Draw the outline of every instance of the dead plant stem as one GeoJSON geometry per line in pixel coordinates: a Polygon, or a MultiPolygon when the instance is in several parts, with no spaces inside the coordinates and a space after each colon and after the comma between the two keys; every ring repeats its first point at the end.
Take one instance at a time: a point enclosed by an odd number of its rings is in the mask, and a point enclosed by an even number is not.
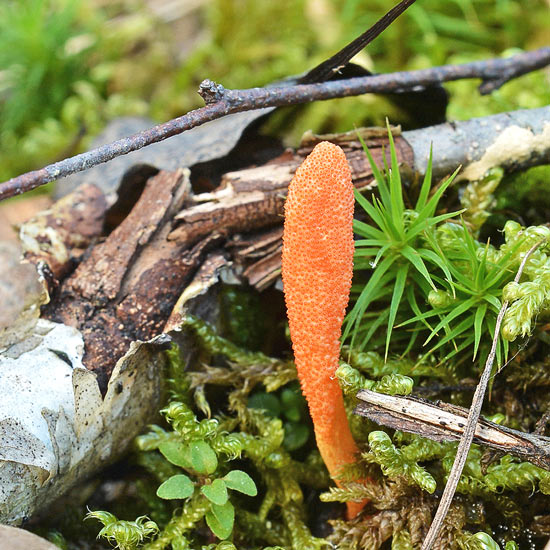
{"type": "MultiPolygon", "coordinates": [[[[436,513],[421,550],[430,550],[440,531],[452,501],[466,461],[475,433],[488,383],[490,378],[495,357],[501,324],[509,304],[506,300],[502,305],[497,317],[491,349],[486,361],[485,366],[475,392],[465,428],[457,449],[457,453],[436,513]]],[[[544,241],[540,241],[531,247],[524,257],[513,282],[518,283],[527,261],[531,255],[544,241]]]]}

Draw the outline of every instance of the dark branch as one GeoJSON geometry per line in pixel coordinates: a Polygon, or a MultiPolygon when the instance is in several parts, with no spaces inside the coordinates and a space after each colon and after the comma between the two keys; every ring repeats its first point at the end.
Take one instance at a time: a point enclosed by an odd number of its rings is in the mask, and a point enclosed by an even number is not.
{"type": "Polygon", "coordinates": [[[370,28],[350,43],[330,58],[315,67],[298,80],[298,83],[303,84],[322,82],[329,79],[355,55],[364,48],[378,36],[398,17],[417,0],[403,0],[380,19],[370,28]]]}
{"type": "Polygon", "coordinates": [[[265,108],[300,104],[321,100],[360,95],[366,93],[386,93],[413,89],[455,80],[481,78],[480,93],[485,94],[496,89],[507,81],[550,64],[550,46],[533,51],[524,53],[505,59],[494,59],[458,65],[448,65],[427,69],[370,76],[313,84],[258,88],[243,90],[228,90],[207,79],[202,83],[199,91],[207,106],[192,111],[180,117],[125,138],[14,178],[0,184],[0,200],[20,194],[52,181],[86,169],[168,138],[205,123],[233,113],[265,108]]]}

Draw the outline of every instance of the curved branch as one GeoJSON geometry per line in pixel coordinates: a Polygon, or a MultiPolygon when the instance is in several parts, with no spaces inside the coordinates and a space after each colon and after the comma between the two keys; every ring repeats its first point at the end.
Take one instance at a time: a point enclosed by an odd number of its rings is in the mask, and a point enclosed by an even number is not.
{"type": "Polygon", "coordinates": [[[494,59],[457,65],[446,65],[427,69],[369,76],[312,84],[302,84],[238,90],[229,90],[209,80],[204,80],[198,91],[207,104],[182,116],[133,135],[11,179],[0,184],[0,201],[25,192],[52,181],[84,170],[181,133],[192,128],[233,113],[259,109],[300,104],[321,100],[360,95],[366,93],[384,93],[408,90],[460,79],[480,78],[482,82],[479,88],[481,94],[489,93],[512,79],[550,64],[550,46],[504,59],[494,59]]]}

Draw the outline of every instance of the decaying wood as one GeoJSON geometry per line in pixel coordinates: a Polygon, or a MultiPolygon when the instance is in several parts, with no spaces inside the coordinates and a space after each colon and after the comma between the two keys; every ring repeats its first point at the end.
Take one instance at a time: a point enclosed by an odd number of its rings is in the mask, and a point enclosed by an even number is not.
{"type": "MultiPolygon", "coordinates": [[[[36,228],[27,248],[26,259],[47,265],[50,272],[52,299],[43,309],[43,318],[73,327],[81,331],[85,344],[84,364],[96,373],[102,392],[106,389],[110,374],[118,359],[124,355],[132,342],[149,340],[163,331],[176,302],[204,261],[207,253],[215,248],[226,250],[217,259],[218,267],[232,265],[241,278],[262,289],[276,280],[280,271],[281,224],[286,190],[293,173],[312,147],[308,144],[294,154],[286,153],[266,166],[225,174],[219,191],[193,196],[186,173],[162,171],[150,178],[141,196],[128,216],[102,241],[90,247],[74,271],[63,278],[79,260],[84,245],[100,235],[106,213],[106,201],[97,187],[89,185],[80,188],[53,207],[52,211],[37,218],[30,227],[36,228]],[[90,215],[94,222],[81,229],[82,215],[90,215]]],[[[369,180],[370,172],[356,141],[347,146],[350,162],[354,168],[357,184],[364,187],[369,180]]],[[[388,141],[376,130],[364,134],[381,164],[382,145],[388,141]]],[[[409,164],[413,161],[402,139],[396,136],[401,158],[409,164]]],[[[31,231],[25,226],[23,235],[31,231]]]]}
{"type": "MultiPolygon", "coordinates": [[[[105,214],[105,200],[93,185],[83,188],[57,205],[35,225],[40,229],[28,248],[27,259],[48,264],[58,289],[44,312],[44,317],[73,326],[82,332],[86,346],[85,364],[96,372],[104,389],[115,363],[135,340],[145,341],[161,333],[178,297],[197,271],[208,252],[217,249],[238,278],[261,290],[278,280],[280,269],[281,228],[287,187],[295,171],[316,143],[326,138],[340,144],[346,152],[356,187],[366,191],[374,178],[355,131],[344,134],[321,136],[306,134],[298,151],[287,151],[266,164],[223,174],[219,188],[215,192],[193,195],[182,172],[161,172],[148,180],[145,190],[129,215],[105,240],[90,248],[76,270],[66,278],[62,278],[78,260],[84,247],[100,234],[105,214]],[[54,242],[64,243],[60,255],[54,242]],[[92,216],[93,222],[86,226],[86,216],[92,216]]],[[[478,173],[481,165],[486,170],[496,163],[511,171],[527,165],[550,161],[550,111],[549,107],[451,124],[440,125],[412,132],[400,132],[398,127],[393,129],[398,159],[409,178],[416,172],[422,174],[425,169],[430,143],[434,142],[434,173],[444,176],[461,161],[465,166],[464,173],[478,173]],[[531,136],[530,140],[523,139],[515,157],[508,151],[505,159],[491,151],[507,136],[513,141],[527,134],[531,136]]],[[[382,167],[384,154],[389,155],[386,129],[360,129],[378,165],[382,167]]]]}
{"type": "Polygon", "coordinates": [[[235,265],[242,273],[242,277],[252,286],[261,291],[273,284],[279,278],[281,267],[282,239],[283,229],[280,225],[271,229],[260,231],[253,235],[246,237],[237,233],[227,244],[226,248],[231,251],[232,257],[235,265]]]}
{"type": "Polygon", "coordinates": [[[181,172],[162,172],[150,179],[143,193],[128,217],[101,243],[93,247],[89,255],[62,284],[50,303],[44,310],[42,317],[78,328],[84,337],[86,350],[83,362],[97,374],[101,389],[105,390],[111,371],[118,360],[134,341],[146,341],[161,333],[173,306],[213,239],[205,238],[195,246],[187,246],[186,242],[168,239],[175,214],[181,209],[189,192],[188,176],[181,172]]]}
{"type": "Polygon", "coordinates": [[[49,209],[41,213],[25,223],[20,229],[20,238],[25,249],[25,258],[31,262],[37,264],[42,261],[46,261],[53,280],[60,281],[75,265],[82,254],[94,240],[102,234],[104,219],[108,205],[105,197],[97,186],[89,184],[81,185],[71,196],[60,199],[49,209]]]}
{"type": "MultiPolygon", "coordinates": [[[[367,390],[362,390],[356,395],[360,401],[354,412],[381,425],[415,434],[437,441],[451,441],[460,439],[464,431],[469,410],[461,407],[441,402],[436,403],[414,397],[394,396],[381,394],[367,390]]],[[[474,441],[499,451],[517,456],[542,468],[550,470],[550,438],[511,429],[480,418],[475,431],[474,441]]]]}

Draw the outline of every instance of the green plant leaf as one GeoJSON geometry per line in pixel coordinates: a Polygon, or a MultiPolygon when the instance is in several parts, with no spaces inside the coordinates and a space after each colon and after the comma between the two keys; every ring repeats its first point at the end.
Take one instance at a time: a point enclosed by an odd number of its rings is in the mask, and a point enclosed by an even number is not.
{"type": "Polygon", "coordinates": [[[494,309],[495,313],[499,311],[502,305],[500,299],[495,296],[490,294],[483,295],[483,299],[489,303],[494,309]]]}
{"type": "Polygon", "coordinates": [[[173,464],[187,469],[192,467],[189,446],[179,441],[169,440],[161,443],[158,448],[159,450],[166,459],[173,464]]]}
{"type": "MultiPolygon", "coordinates": [[[[406,290],[406,294],[408,302],[412,310],[415,314],[418,319],[431,331],[433,330],[432,326],[426,321],[418,305],[413,286],[407,286],[406,290]]],[[[401,324],[400,326],[404,326],[410,322],[408,321],[401,324]]],[[[414,331],[417,336],[418,331],[414,331]]]]}
{"type": "MultiPolygon", "coordinates": [[[[429,353],[432,353],[438,349],[442,346],[454,340],[460,336],[465,333],[468,334],[471,329],[473,325],[473,316],[468,316],[455,327],[451,328],[447,325],[447,332],[445,336],[439,340],[435,346],[430,349],[429,353]]],[[[468,345],[474,341],[474,335],[467,337],[468,345]]],[[[445,357],[447,359],[453,356],[454,354],[453,352],[445,357]]],[[[463,345],[462,347],[459,349],[463,349],[463,345]]]]}
{"type": "Polygon", "coordinates": [[[447,263],[443,258],[443,253],[441,253],[441,256],[437,254],[431,250],[425,249],[417,249],[420,257],[429,261],[433,264],[437,266],[443,271],[448,282],[451,283],[453,279],[452,280],[452,275],[447,263]]]}
{"type": "Polygon", "coordinates": [[[410,226],[407,231],[407,239],[410,240],[418,235],[422,232],[426,232],[428,228],[429,229],[442,222],[453,218],[460,214],[465,210],[459,210],[453,212],[432,217],[426,216],[418,216],[416,220],[410,226]]]}
{"type": "Polygon", "coordinates": [[[346,339],[350,332],[355,328],[352,338],[352,347],[357,333],[357,322],[362,316],[371,302],[374,294],[376,291],[380,280],[385,273],[395,261],[395,257],[391,256],[388,256],[378,265],[367,284],[362,291],[354,306],[348,316],[346,326],[344,330],[343,339],[346,339]]]}
{"type": "Polygon", "coordinates": [[[157,488],[157,496],[163,499],[184,499],[190,497],[194,491],[194,484],[188,476],[181,474],[170,477],[157,488]]]}
{"type": "Polygon", "coordinates": [[[484,532],[480,532],[473,534],[468,534],[462,535],[461,540],[463,548],[471,548],[477,550],[501,550],[501,548],[497,542],[488,534],[484,532]]]}
{"type": "Polygon", "coordinates": [[[457,317],[463,313],[467,311],[475,305],[476,301],[473,297],[460,303],[456,306],[449,310],[448,312],[434,329],[430,335],[426,340],[424,344],[427,344],[437,333],[441,329],[445,327],[449,327],[449,323],[457,317]]]}
{"type": "Polygon", "coordinates": [[[373,204],[378,211],[382,219],[382,225],[380,226],[394,242],[398,242],[404,240],[403,229],[403,213],[401,213],[401,217],[393,216],[391,210],[383,204],[375,197],[373,199],[373,204]]]}
{"type": "Polygon", "coordinates": [[[373,322],[371,324],[368,331],[367,331],[360,344],[359,349],[364,349],[376,331],[385,323],[387,323],[387,319],[389,315],[389,310],[385,309],[381,313],[377,315],[373,322]]]}
{"type": "Polygon", "coordinates": [[[383,255],[390,249],[390,245],[389,244],[385,244],[379,249],[373,261],[372,262],[371,267],[374,268],[378,267],[378,264],[383,255]]]}
{"type": "Polygon", "coordinates": [[[432,196],[426,205],[418,214],[422,217],[427,215],[432,216],[436,209],[437,205],[443,194],[451,184],[461,168],[459,166],[455,171],[450,177],[441,184],[437,190],[432,196]]]}
{"type": "Polygon", "coordinates": [[[370,152],[367,146],[362,137],[363,136],[358,135],[360,142],[369,162],[373,175],[377,183],[377,186],[383,203],[388,204],[390,203],[389,191],[386,184],[386,180],[381,173],[370,152]]]}
{"type": "Polygon", "coordinates": [[[385,355],[386,361],[388,355],[391,336],[397,313],[398,308],[403,294],[409,268],[409,264],[405,264],[400,266],[397,272],[395,282],[389,313],[387,329],[385,355]]]}
{"type": "Polygon", "coordinates": [[[299,422],[306,415],[307,407],[305,400],[300,391],[299,385],[292,388],[290,387],[283,389],[280,396],[280,400],[282,405],[282,411],[285,417],[292,422],[299,422]]]}
{"type": "Polygon", "coordinates": [[[296,450],[304,445],[309,438],[310,432],[309,428],[305,425],[300,423],[291,421],[284,424],[284,428],[285,434],[283,444],[286,449],[290,451],[296,450]]]}
{"type": "Polygon", "coordinates": [[[436,288],[419,253],[415,249],[410,246],[405,246],[401,251],[404,257],[410,262],[432,287],[434,289],[436,288]]]}
{"type": "Polygon", "coordinates": [[[198,440],[200,441],[195,441],[190,444],[190,449],[191,467],[198,473],[207,475],[211,474],[216,470],[218,463],[216,454],[208,444],[204,441],[198,440]]]}
{"type": "Polygon", "coordinates": [[[228,501],[222,507],[212,503],[210,510],[206,512],[205,517],[207,524],[216,536],[221,539],[225,539],[229,537],[233,529],[235,512],[233,505],[228,501]]]}
{"type": "Polygon", "coordinates": [[[263,392],[259,392],[250,396],[248,400],[248,408],[259,409],[264,410],[268,416],[275,418],[280,416],[281,412],[281,405],[278,398],[274,395],[270,393],[263,392]]]}
{"type": "Polygon", "coordinates": [[[228,488],[238,491],[249,496],[257,496],[257,489],[254,481],[246,472],[239,470],[232,470],[222,478],[225,482],[228,488]]]}
{"type": "MultiPolygon", "coordinates": [[[[379,211],[356,189],[354,191],[355,198],[360,205],[365,211],[379,227],[384,227],[384,221],[379,211]]],[[[385,236],[384,232],[360,221],[354,219],[354,228],[357,228],[359,234],[364,234],[360,231],[365,231],[365,234],[375,236],[379,233],[385,236]],[[367,229],[365,226],[369,227],[371,229],[367,229]]]]}
{"type": "Polygon", "coordinates": [[[226,482],[222,479],[215,479],[211,484],[207,485],[203,485],[201,488],[201,492],[208,500],[217,505],[221,506],[225,504],[228,500],[228,495],[226,482]]]}
{"type": "Polygon", "coordinates": [[[474,333],[475,337],[474,342],[474,354],[473,352],[474,359],[477,355],[477,353],[481,339],[483,321],[488,307],[486,303],[482,303],[476,310],[474,321],[474,333]]]}
{"type": "Polygon", "coordinates": [[[403,213],[405,209],[402,192],[402,186],[395,145],[389,123],[388,119],[387,122],[388,136],[390,147],[391,165],[390,180],[392,215],[395,225],[399,224],[403,228],[403,213]]]}
{"type": "Polygon", "coordinates": [[[433,154],[433,143],[430,146],[430,151],[427,165],[425,174],[419,195],[417,201],[415,208],[416,211],[420,212],[424,207],[428,198],[431,187],[432,172],[433,154]]]}

